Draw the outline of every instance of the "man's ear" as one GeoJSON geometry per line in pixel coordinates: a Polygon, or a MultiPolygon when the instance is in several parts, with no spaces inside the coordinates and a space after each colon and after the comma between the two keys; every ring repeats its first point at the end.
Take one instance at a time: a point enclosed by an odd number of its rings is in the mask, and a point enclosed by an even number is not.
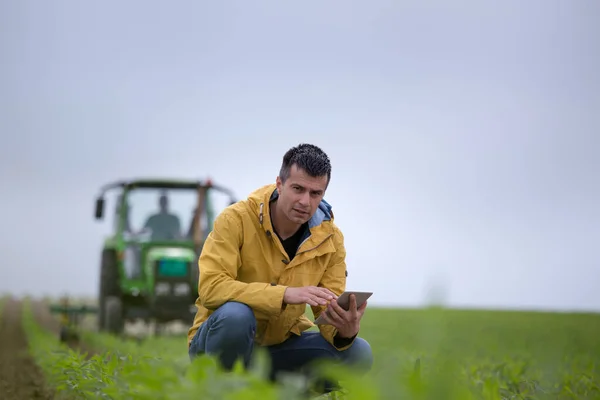
{"type": "Polygon", "coordinates": [[[283,184],[281,179],[278,175],[276,178],[276,187],[279,194],[280,192],[283,184]]]}

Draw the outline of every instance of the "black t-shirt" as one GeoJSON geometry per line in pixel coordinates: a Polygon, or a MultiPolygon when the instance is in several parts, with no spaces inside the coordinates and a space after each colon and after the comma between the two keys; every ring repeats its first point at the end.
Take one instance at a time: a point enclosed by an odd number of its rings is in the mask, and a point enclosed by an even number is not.
{"type": "Polygon", "coordinates": [[[301,241],[304,234],[308,228],[308,223],[305,223],[299,228],[297,232],[290,237],[283,241],[276,231],[275,232],[281,241],[284,248],[291,261],[295,256],[301,241]]]}

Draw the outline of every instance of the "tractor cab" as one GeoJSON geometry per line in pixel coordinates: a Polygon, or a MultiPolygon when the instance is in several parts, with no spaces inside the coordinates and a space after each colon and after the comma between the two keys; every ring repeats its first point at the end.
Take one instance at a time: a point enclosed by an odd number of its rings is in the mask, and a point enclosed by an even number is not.
{"type": "Polygon", "coordinates": [[[197,261],[206,238],[211,230],[218,209],[226,207],[236,201],[230,190],[216,185],[211,182],[148,179],[112,183],[103,187],[96,201],[95,217],[100,220],[104,216],[107,192],[116,191],[114,210],[113,230],[104,243],[101,266],[99,296],[99,330],[121,332],[125,320],[143,319],[164,322],[179,320],[189,323],[195,312],[193,305],[197,297],[198,273],[197,261]]]}

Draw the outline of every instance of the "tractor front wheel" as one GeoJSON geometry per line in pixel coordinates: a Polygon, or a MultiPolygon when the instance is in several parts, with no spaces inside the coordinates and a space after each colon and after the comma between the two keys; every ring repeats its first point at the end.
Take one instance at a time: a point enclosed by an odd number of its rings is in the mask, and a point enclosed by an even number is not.
{"type": "Polygon", "coordinates": [[[106,330],[111,333],[118,334],[122,333],[124,326],[124,318],[123,307],[122,302],[120,298],[115,296],[106,296],[104,303],[104,316],[105,320],[103,325],[106,330]]]}
{"type": "Polygon", "coordinates": [[[116,250],[107,248],[102,251],[100,276],[99,285],[99,301],[98,324],[99,331],[106,331],[108,328],[106,321],[110,319],[105,313],[107,300],[110,296],[119,296],[121,291],[119,285],[119,279],[116,250]]]}

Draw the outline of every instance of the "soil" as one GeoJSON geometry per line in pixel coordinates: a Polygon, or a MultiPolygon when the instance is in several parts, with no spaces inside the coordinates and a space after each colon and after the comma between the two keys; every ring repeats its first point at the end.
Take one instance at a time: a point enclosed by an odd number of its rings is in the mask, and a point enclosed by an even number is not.
{"type": "Polygon", "coordinates": [[[0,313],[0,397],[4,400],[54,399],[53,391],[46,386],[42,372],[28,354],[28,350],[26,338],[21,321],[22,305],[19,301],[8,299],[0,313]]]}

